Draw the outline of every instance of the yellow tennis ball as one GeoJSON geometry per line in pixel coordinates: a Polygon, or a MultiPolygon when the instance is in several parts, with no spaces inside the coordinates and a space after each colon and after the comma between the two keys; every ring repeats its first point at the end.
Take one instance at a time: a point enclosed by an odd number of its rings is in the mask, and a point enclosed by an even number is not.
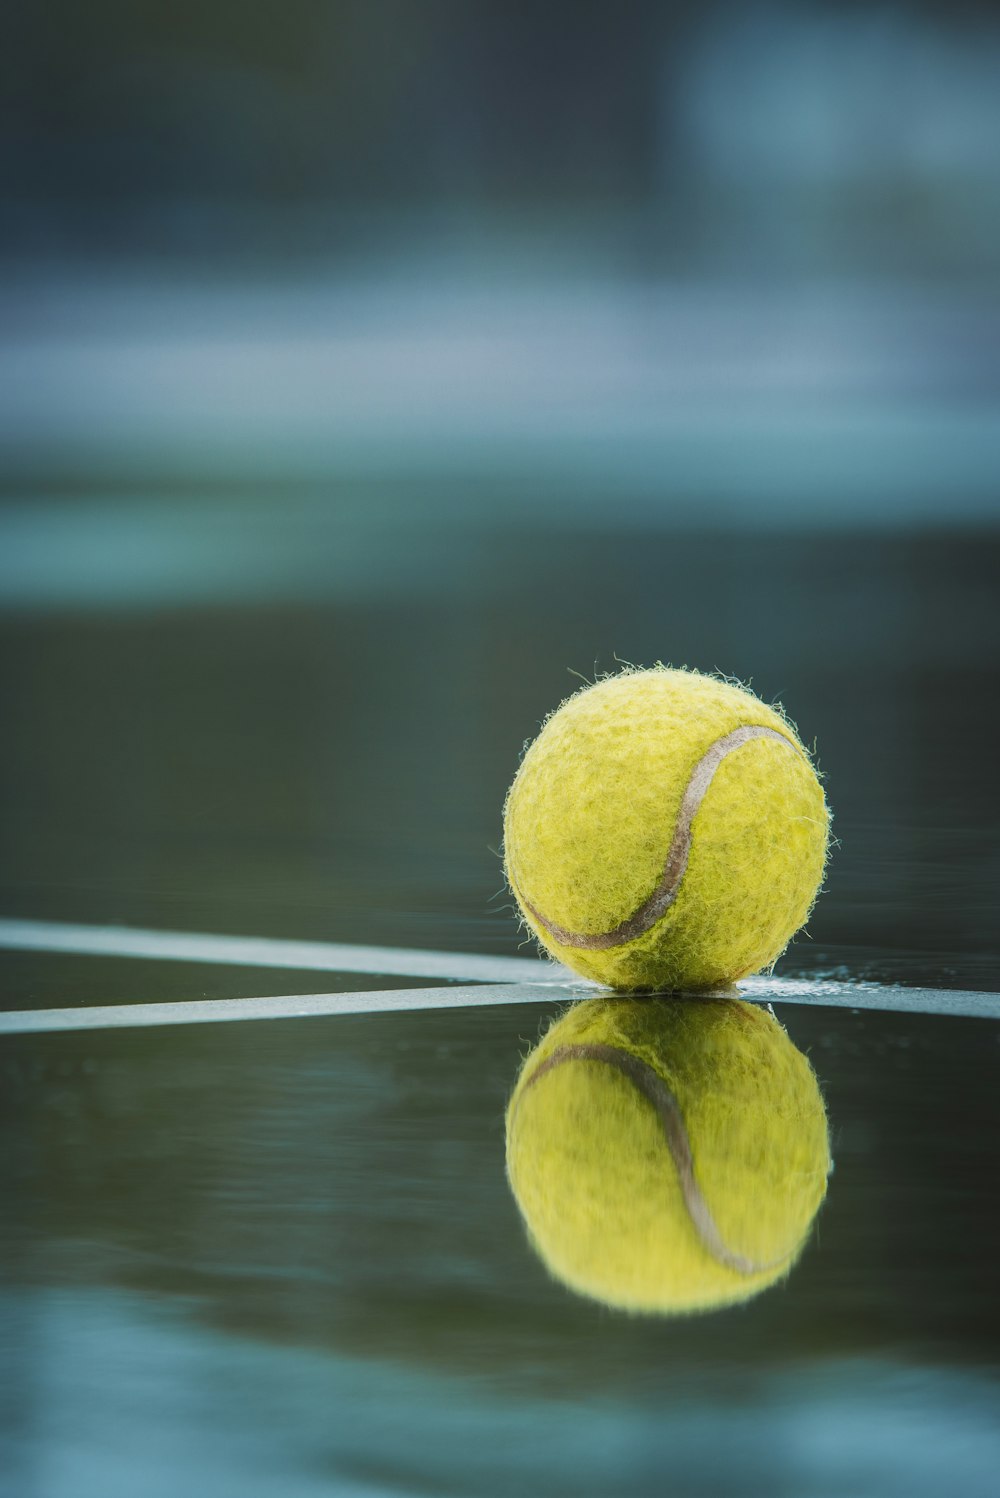
{"type": "Polygon", "coordinates": [[[718,986],[772,965],[809,914],[824,873],[829,819],[823,793],[807,753],[785,716],[740,687],[699,673],[660,668],[626,671],[577,693],[552,714],[526,752],[507,798],[504,814],[504,857],[508,882],[529,927],[552,956],[586,977],[619,989],[700,989],[718,986]]]}
{"type": "Polygon", "coordinates": [[[830,1164],[825,1108],[813,1070],[774,1018],[762,1008],[734,999],[683,1000],[599,998],[576,1004],[552,1027],[524,1064],[506,1114],[507,1175],[533,1245],[554,1276],[581,1294],[629,1311],[677,1314],[744,1301],[786,1275],[798,1258],[825,1193],[830,1164]]]}

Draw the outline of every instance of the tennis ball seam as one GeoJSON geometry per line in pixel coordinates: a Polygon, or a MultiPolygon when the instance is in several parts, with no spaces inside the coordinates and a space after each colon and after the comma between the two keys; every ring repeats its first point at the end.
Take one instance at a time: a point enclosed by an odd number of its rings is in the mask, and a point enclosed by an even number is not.
{"type": "Polygon", "coordinates": [[[569,931],[542,913],[520,890],[509,867],[508,876],[516,898],[546,932],[564,947],[595,950],[605,950],[626,944],[645,934],[662,918],[678,896],[690,856],[693,820],[722,761],[731,753],[757,738],[772,738],[806,759],[804,751],[792,738],[766,726],[740,726],[713,742],[694,766],[684,791],[662,875],[654,891],[630,916],[608,931],[594,934],[569,931]]]}
{"type": "Polygon", "coordinates": [[[512,1130],[516,1116],[516,1108],[526,1091],[556,1066],[577,1060],[594,1061],[612,1066],[633,1084],[655,1111],[677,1175],[686,1211],[702,1247],[720,1264],[742,1275],[750,1276],[775,1270],[789,1262],[796,1252],[785,1253],[770,1261],[756,1262],[734,1251],[725,1243],[697,1180],[691,1146],[682,1110],[676,1097],[663,1078],[650,1066],[632,1053],[606,1044],[582,1042],[559,1047],[543,1060],[525,1080],[518,1094],[510,1123],[512,1130]]]}

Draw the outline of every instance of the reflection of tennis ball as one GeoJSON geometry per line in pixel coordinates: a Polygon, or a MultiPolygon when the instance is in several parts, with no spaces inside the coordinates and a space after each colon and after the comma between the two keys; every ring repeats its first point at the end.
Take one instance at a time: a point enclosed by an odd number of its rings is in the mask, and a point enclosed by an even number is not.
{"type": "Polygon", "coordinates": [[[587,977],[620,989],[708,988],[770,966],[807,917],[823,875],[829,821],[822,791],[805,749],[784,717],[741,688],[697,673],[659,668],[621,673],[574,695],[552,715],[526,753],[506,801],[504,842],[507,877],[526,921],[550,954],[587,977]]]}
{"type": "Polygon", "coordinates": [[[571,1007],[526,1059],[507,1111],[507,1172],[530,1237],[552,1274],[577,1291],[626,1310],[667,1313],[693,1311],[745,1300],[790,1271],[825,1193],[830,1162],[824,1106],[813,1070],[774,1018],[761,1008],[733,999],[680,1000],[596,998],[571,1007]]]}

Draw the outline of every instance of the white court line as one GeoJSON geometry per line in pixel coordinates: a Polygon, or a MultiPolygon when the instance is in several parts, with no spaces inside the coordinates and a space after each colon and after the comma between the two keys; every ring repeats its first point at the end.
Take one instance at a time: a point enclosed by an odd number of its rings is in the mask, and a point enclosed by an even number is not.
{"type": "Polygon", "coordinates": [[[324,942],[162,931],[116,926],[95,926],[44,921],[0,919],[0,948],[47,952],[333,972],[345,972],[487,983],[565,981],[569,976],[561,966],[530,958],[490,956],[324,942]]]}
{"type": "MultiPolygon", "coordinates": [[[[384,1013],[439,1009],[460,1009],[506,1004],[568,1003],[605,992],[590,985],[550,984],[453,985],[455,986],[346,993],[122,1004],[0,1013],[0,1035],[182,1025],[253,1020],[302,1019],[338,1015],[384,1013]]],[[[754,979],[726,993],[761,1002],[802,1004],[823,1007],[1000,1019],[1000,995],[958,991],[858,988],[843,983],[809,984],[795,980],[754,979]]]]}
{"type": "MultiPolygon", "coordinates": [[[[165,932],[42,922],[0,920],[0,947],[55,952],[408,976],[453,978],[457,986],[328,994],[92,1006],[0,1013],[0,1034],[374,1013],[437,1008],[462,1008],[505,1003],[563,1002],[603,992],[554,964],[522,958],[497,958],[415,950],[165,932]]],[[[853,1009],[1000,1019],[1000,994],[819,980],[757,977],[744,980],[730,992],[760,1002],[805,1004],[853,1009]]]]}
{"type": "MultiPolygon", "coordinates": [[[[256,1020],[302,1019],[327,1016],[480,1007],[507,1004],[566,1003],[603,992],[591,985],[551,984],[542,983],[455,986],[346,993],[127,1004],[0,1013],[0,1034],[148,1027],[256,1020]]],[[[1000,995],[961,991],[865,987],[833,982],[810,984],[800,980],[749,979],[727,994],[762,1002],[803,1004],[815,1006],[1000,1019],[1000,995]]]]}
{"type": "Polygon", "coordinates": [[[856,1010],[930,1014],[945,1017],[1000,1019],[1000,993],[977,991],[921,988],[863,982],[855,983],[827,980],[792,979],[777,977],[747,977],[737,985],[740,996],[757,1002],[800,1004],[856,1010]]]}
{"type": "Polygon", "coordinates": [[[294,1019],[336,1015],[477,1007],[517,1002],[569,1001],[582,995],[568,986],[497,984],[390,990],[386,991],[133,1004],[0,1013],[0,1034],[123,1028],[238,1021],[294,1019]]]}

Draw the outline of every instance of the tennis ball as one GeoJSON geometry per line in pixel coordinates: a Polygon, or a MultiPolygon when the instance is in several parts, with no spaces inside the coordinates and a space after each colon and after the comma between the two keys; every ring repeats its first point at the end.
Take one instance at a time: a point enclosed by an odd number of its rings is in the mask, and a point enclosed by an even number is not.
{"type": "Polygon", "coordinates": [[[824,795],[807,753],[785,716],[740,687],[699,673],[660,668],[622,672],[574,694],[548,719],[522,760],[504,809],[504,852],[506,877],[527,924],[552,956],[584,976],[620,990],[712,988],[771,966],[809,914],[825,869],[829,821],[824,795]]]}
{"type": "Polygon", "coordinates": [[[550,1030],[524,1063],[505,1116],[507,1175],[531,1241],[552,1274],[571,1288],[611,1306],[636,1312],[677,1314],[744,1301],[786,1275],[798,1258],[825,1192],[830,1162],[824,1103],[811,1067],[768,1011],[743,1001],[723,998],[684,1000],[597,998],[574,1005],[550,1030]]]}

